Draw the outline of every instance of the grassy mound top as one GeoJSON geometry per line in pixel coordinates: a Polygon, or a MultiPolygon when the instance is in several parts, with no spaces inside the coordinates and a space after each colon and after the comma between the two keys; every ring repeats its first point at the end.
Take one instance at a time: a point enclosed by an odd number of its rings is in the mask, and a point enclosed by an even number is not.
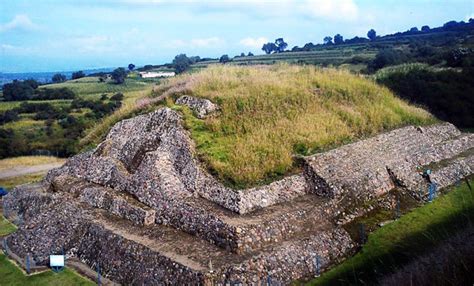
{"type": "Polygon", "coordinates": [[[188,94],[208,99],[220,105],[220,112],[203,120],[197,119],[189,110],[178,107],[183,110],[186,124],[195,140],[199,155],[213,172],[223,181],[232,186],[239,188],[262,184],[295,170],[294,155],[308,155],[324,150],[367,136],[408,124],[429,124],[435,120],[428,112],[410,105],[394,96],[392,92],[367,79],[342,70],[286,65],[244,67],[240,66],[220,66],[210,67],[199,72],[172,79],[170,83],[179,86],[185,84],[188,94]]]}

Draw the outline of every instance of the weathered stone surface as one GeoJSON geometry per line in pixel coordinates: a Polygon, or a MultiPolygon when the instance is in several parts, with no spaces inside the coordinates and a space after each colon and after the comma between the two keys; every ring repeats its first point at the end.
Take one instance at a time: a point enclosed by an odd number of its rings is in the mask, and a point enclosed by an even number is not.
{"type": "Polygon", "coordinates": [[[155,210],[152,209],[128,196],[116,194],[102,187],[89,187],[82,190],[82,192],[79,198],[81,202],[85,202],[94,207],[104,209],[117,216],[130,220],[137,224],[149,225],[155,223],[155,210]]]}
{"type": "Polygon", "coordinates": [[[474,147],[474,135],[467,135],[460,137],[461,133],[452,124],[446,123],[422,128],[410,126],[396,130],[332,150],[328,152],[307,157],[305,161],[305,174],[313,191],[317,194],[334,198],[350,195],[363,199],[370,199],[385,194],[397,185],[408,189],[414,192],[426,188],[427,182],[422,176],[423,166],[455,156],[474,147]]]}
{"type": "Polygon", "coordinates": [[[207,115],[217,110],[218,110],[218,106],[207,99],[198,98],[190,96],[186,95],[182,96],[176,100],[176,104],[188,106],[189,108],[195,112],[198,118],[203,118],[207,115]]]}
{"type": "Polygon", "coordinates": [[[244,190],[229,189],[218,182],[200,166],[194,155],[193,145],[178,113],[168,108],[162,108],[154,112],[117,123],[97,149],[72,157],[63,167],[50,171],[42,184],[18,187],[5,197],[5,206],[11,217],[17,218],[19,230],[7,238],[8,245],[21,257],[31,252],[35,262],[45,265],[51,250],[64,249],[69,257],[76,257],[92,267],[99,263],[107,276],[117,282],[128,284],[203,284],[240,282],[252,285],[271,276],[273,280],[287,284],[293,279],[314,275],[314,259],[317,254],[320,258],[321,268],[325,269],[352,251],[354,245],[349,236],[338,224],[346,223],[372,209],[375,203],[393,208],[394,197],[387,193],[397,187],[416,195],[416,191],[421,190],[420,199],[425,197],[424,191],[431,180],[441,187],[449,185],[473,173],[473,135],[462,134],[451,124],[443,124],[420,128],[410,126],[306,158],[303,173],[287,177],[268,185],[244,190]],[[428,176],[421,176],[425,168],[434,171],[428,176]]]}
{"type": "Polygon", "coordinates": [[[159,225],[145,227],[134,224],[130,221],[112,217],[102,210],[86,207],[71,196],[68,200],[60,199],[60,193],[45,192],[39,188],[35,189],[18,188],[7,196],[7,206],[19,216],[24,218],[24,223],[20,225],[18,231],[7,237],[7,243],[10,250],[22,257],[30,252],[36,265],[44,265],[48,264],[48,254],[59,253],[64,250],[68,257],[76,257],[92,268],[99,264],[104,276],[123,284],[210,285],[214,282],[221,283],[233,281],[242,281],[247,283],[267,278],[270,274],[272,279],[287,284],[293,279],[312,275],[315,271],[313,261],[316,255],[320,256],[321,269],[324,269],[352,251],[354,246],[347,233],[341,229],[323,229],[302,236],[297,239],[275,244],[252,255],[238,255],[217,247],[205,241],[174,229],[159,225]],[[28,205],[23,205],[14,198],[29,198],[28,205]],[[211,269],[209,262],[213,265],[211,269]]]}
{"type": "Polygon", "coordinates": [[[474,154],[466,158],[459,158],[455,160],[448,165],[439,169],[434,171],[430,176],[430,180],[436,184],[438,188],[443,188],[451,185],[474,173],[474,154]]]}

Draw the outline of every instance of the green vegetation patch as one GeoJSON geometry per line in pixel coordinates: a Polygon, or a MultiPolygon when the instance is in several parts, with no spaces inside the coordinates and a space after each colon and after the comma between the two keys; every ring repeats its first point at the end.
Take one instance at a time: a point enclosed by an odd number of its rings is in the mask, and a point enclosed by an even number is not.
{"type": "Polygon", "coordinates": [[[101,93],[111,93],[133,91],[141,90],[149,84],[137,79],[129,79],[127,78],[123,84],[117,84],[112,81],[99,81],[99,77],[83,77],[85,78],[76,79],[61,83],[44,85],[39,87],[39,89],[48,88],[52,89],[63,88],[67,88],[71,90],[78,95],[83,95],[101,93]]]}
{"type": "MultiPolygon", "coordinates": [[[[374,284],[376,279],[385,274],[395,271],[418,256],[430,251],[443,241],[464,228],[474,220],[474,191],[469,189],[467,184],[463,183],[460,187],[413,211],[403,216],[398,220],[380,228],[369,235],[368,241],[363,247],[361,251],[338,266],[325,273],[321,277],[311,281],[308,285],[352,285],[356,284],[369,285],[374,284]]],[[[471,177],[470,184],[474,186],[474,181],[471,177]]]]}
{"type": "MultiPolygon", "coordinates": [[[[220,112],[203,120],[196,119],[190,112],[184,112],[186,125],[190,129],[199,154],[213,172],[224,182],[235,187],[244,187],[261,184],[295,170],[293,155],[307,155],[349,142],[354,139],[376,134],[382,131],[410,124],[426,124],[434,122],[434,118],[427,112],[419,108],[411,106],[396,97],[388,90],[371,81],[342,70],[330,69],[320,69],[309,66],[284,65],[248,67],[236,66],[213,66],[199,72],[188,75],[190,93],[198,97],[208,98],[220,106],[220,112]]],[[[182,81],[182,77],[175,80],[182,81]]]]}
{"type": "Polygon", "coordinates": [[[0,215],[0,237],[3,236],[5,236],[13,232],[17,229],[17,227],[9,221],[2,215],[0,215]]]}
{"type": "Polygon", "coordinates": [[[3,285],[15,286],[16,285],[20,286],[31,285],[53,285],[58,286],[62,285],[66,286],[75,285],[96,285],[93,282],[81,276],[71,269],[66,268],[65,270],[58,273],[48,271],[37,274],[27,276],[2,253],[0,255],[0,284],[3,285]]]}

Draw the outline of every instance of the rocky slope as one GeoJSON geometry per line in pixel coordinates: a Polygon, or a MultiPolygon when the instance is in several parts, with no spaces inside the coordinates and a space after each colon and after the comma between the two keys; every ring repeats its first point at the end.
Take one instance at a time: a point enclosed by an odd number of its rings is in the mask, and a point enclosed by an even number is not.
{"type": "MultiPolygon", "coordinates": [[[[472,173],[474,169],[473,151],[474,139],[471,134],[462,134],[451,124],[443,124],[420,128],[410,126],[319,154],[304,159],[304,172],[261,187],[237,191],[224,186],[203,169],[195,157],[194,147],[178,113],[168,108],[160,108],[154,112],[119,122],[111,130],[104,141],[92,151],[75,156],[61,167],[50,172],[41,184],[17,187],[5,199],[5,207],[11,218],[19,220],[19,230],[5,239],[9,248],[21,257],[30,253],[37,264],[46,264],[51,251],[64,248],[68,256],[79,258],[91,267],[99,264],[111,280],[125,284],[200,284],[236,281],[252,284],[269,279],[287,284],[294,279],[312,275],[351,254],[356,244],[336,222],[346,210],[369,200],[375,202],[396,187],[404,188],[419,200],[425,199],[430,181],[441,187],[451,184],[472,173]],[[422,171],[429,168],[433,171],[429,177],[422,176],[422,171]]],[[[180,100],[204,116],[215,110],[207,103],[188,98],[180,100]]]]}

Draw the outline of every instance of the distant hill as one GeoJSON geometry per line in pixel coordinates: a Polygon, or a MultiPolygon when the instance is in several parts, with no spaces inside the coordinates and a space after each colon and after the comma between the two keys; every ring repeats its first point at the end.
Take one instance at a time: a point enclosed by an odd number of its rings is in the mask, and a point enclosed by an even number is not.
{"type": "MultiPolygon", "coordinates": [[[[33,79],[41,83],[47,83],[51,82],[51,79],[54,74],[60,73],[65,75],[70,80],[72,73],[76,71],[52,71],[50,72],[36,72],[14,73],[4,73],[0,72],[0,89],[4,84],[12,82],[14,80],[20,80],[33,79]]],[[[82,71],[87,75],[95,73],[106,72],[110,72],[115,68],[101,68],[97,69],[84,70],[82,71]]]]}

